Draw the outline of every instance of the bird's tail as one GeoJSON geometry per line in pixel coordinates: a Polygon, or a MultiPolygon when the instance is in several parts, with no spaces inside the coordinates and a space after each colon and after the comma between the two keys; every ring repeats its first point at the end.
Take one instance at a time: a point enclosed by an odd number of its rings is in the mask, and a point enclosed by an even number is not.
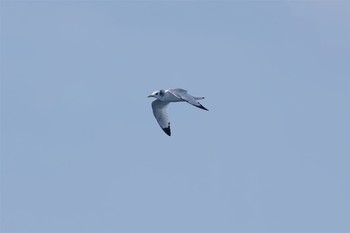
{"type": "Polygon", "coordinates": [[[194,97],[195,100],[201,100],[205,98],[206,97],[194,97]]]}

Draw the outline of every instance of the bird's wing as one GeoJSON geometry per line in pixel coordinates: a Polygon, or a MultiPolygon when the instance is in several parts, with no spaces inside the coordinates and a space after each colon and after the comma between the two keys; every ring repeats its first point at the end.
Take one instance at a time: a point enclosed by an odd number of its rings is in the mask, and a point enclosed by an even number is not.
{"type": "Polygon", "coordinates": [[[171,89],[169,90],[171,93],[184,101],[188,102],[188,103],[193,105],[204,110],[208,110],[207,111],[209,110],[206,108],[197,101],[195,100],[198,99],[204,99],[204,97],[194,97],[187,93],[187,91],[182,89],[176,88],[178,89],[171,89]]]}
{"type": "Polygon", "coordinates": [[[158,100],[153,101],[152,104],[153,113],[158,123],[165,133],[169,136],[171,135],[170,127],[170,123],[167,112],[166,113],[166,108],[169,103],[170,102],[164,102],[157,99],[158,100]]]}
{"type": "Polygon", "coordinates": [[[188,91],[180,88],[172,88],[174,89],[169,89],[169,91],[175,95],[180,94],[178,95],[182,94],[186,94],[187,92],[188,91]]]}

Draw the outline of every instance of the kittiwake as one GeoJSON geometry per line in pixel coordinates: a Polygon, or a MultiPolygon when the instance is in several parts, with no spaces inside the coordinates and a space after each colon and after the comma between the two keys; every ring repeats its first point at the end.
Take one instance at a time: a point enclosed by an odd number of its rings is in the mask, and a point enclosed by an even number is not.
{"type": "Polygon", "coordinates": [[[203,97],[194,97],[189,94],[186,90],[178,88],[156,91],[147,97],[154,97],[157,99],[152,102],[152,105],[153,113],[158,123],[165,133],[169,136],[171,135],[170,127],[170,123],[166,109],[167,105],[171,102],[182,102],[184,101],[195,106],[204,110],[208,111],[208,109],[206,108],[197,101],[195,100],[200,100],[205,98],[203,97]]]}

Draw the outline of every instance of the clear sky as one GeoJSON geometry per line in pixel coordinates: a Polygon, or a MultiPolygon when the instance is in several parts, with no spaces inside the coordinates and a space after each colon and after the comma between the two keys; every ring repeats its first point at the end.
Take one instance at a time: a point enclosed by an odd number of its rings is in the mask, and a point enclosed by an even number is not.
{"type": "Polygon", "coordinates": [[[350,1],[49,1],[4,1],[0,3],[1,31],[1,233],[147,232],[319,232],[350,233],[350,1]],[[172,103],[168,109],[172,126],[172,137],[165,135],[156,122],[151,111],[151,99],[145,97],[153,91],[172,87],[184,88],[194,95],[207,97],[200,102],[211,111],[204,111],[184,103],[172,103]]]}

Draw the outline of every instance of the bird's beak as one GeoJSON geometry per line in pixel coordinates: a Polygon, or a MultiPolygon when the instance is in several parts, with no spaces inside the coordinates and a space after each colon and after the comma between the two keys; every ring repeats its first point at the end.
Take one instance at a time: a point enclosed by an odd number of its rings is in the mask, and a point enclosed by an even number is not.
{"type": "Polygon", "coordinates": [[[153,97],[153,95],[149,95],[146,97],[153,97]]]}

